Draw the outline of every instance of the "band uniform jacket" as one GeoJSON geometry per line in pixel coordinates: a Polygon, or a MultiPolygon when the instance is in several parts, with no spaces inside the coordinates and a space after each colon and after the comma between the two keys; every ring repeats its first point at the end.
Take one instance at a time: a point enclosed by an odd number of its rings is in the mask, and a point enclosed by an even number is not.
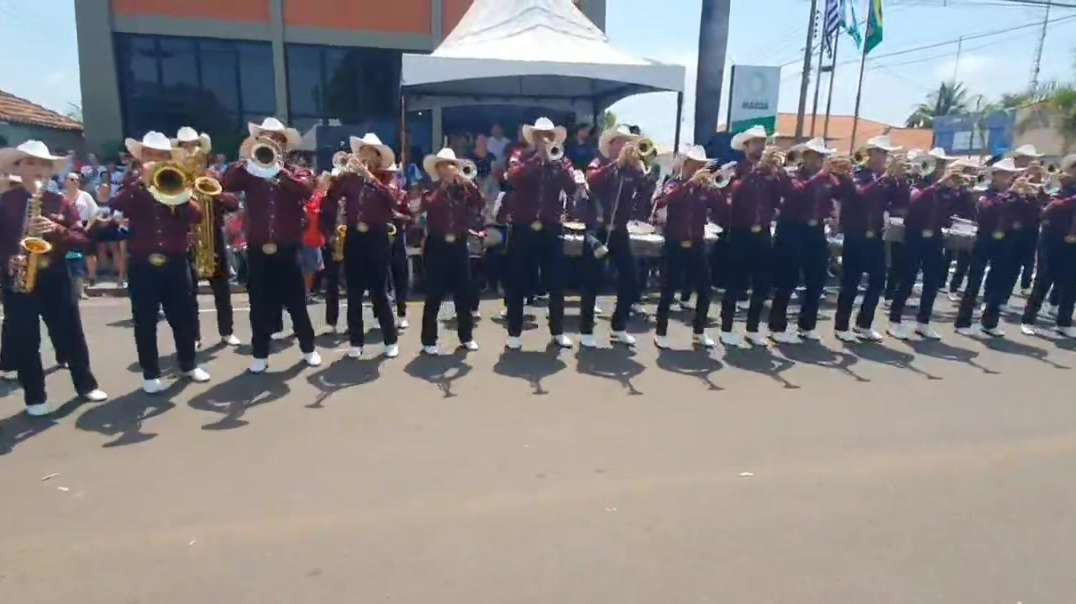
{"type": "Polygon", "coordinates": [[[361,223],[371,226],[383,227],[393,220],[398,201],[398,190],[394,183],[387,185],[376,179],[367,179],[353,173],[346,173],[336,178],[330,186],[322,207],[321,220],[323,232],[330,234],[335,227],[340,203],[344,203],[346,224],[351,227],[361,223]]]}
{"type": "Polygon", "coordinates": [[[151,254],[177,255],[186,253],[189,248],[191,234],[191,227],[202,220],[203,214],[200,206],[193,200],[173,207],[165,205],[157,201],[140,180],[127,186],[107,204],[111,209],[122,212],[129,224],[130,235],[127,243],[130,254],[134,256],[143,256],[151,254]]]}
{"type": "Polygon", "coordinates": [[[655,204],[656,209],[668,208],[664,233],[667,239],[700,243],[704,240],[706,223],[710,221],[711,216],[719,218],[722,211],[726,206],[722,190],[702,185],[687,179],[674,178],[667,181],[655,204]]]}
{"type": "Polygon", "coordinates": [[[616,230],[625,229],[629,220],[646,220],[651,212],[651,203],[657,183],[648,175],[636,170],[623,169],[614,161],[599,157],[593,160],[586,170],[586,178],[591,197],[588,214],[582,217],[588,225],[611,224],[616,230]],[[616,216],[610,216],[616,206],[616,216]]]}
{"type": "MultiPolygon", "coordinates": [[[[42,237],[53,245],[48,257],[48,265],[61,267],[66,270],[64,257],[68,251],[85,249],[90,241],[87,234],[80,225],[78,213],[72,204],[56,193],[44,192],[41,199],[41,215],[50,219],[58,225],[51,233],[46,233],[42,237]]],[[[19,254],[27,207],[32,195],[25,188],[18,186],[7,191],[0,195],[0,259],[3,263],[2,270],[7,271],[7,262],[10,257],[19,254]]]]}
{"type": "Polygon", "coordinates": [[[224,191],[245,194],[245,206],[248,246],[258,249],[269,242],[282,246],[297,246],[301,244],[305,221],[305,203],[313,192],[312,173],[304,168],[284,167],[274,179],[265,179],[252,175],[247,171],[243,162],[237,162],[225,174],[222,184],[224,191]]]}
{"type": "Polygon", "coordinates": [[[565,208],[566,197],[574,195],[577,187],[570,162],[566,157],[556,161],[546,161],[533,150],[520,149],[512,154],[507,173],[507,180],[512,188],[512,193],[504,198],[506,216],[515,225],[538,222],[548,225],[556,225],[561,223],[565,208]]]}
{"type": "Polygon", "coordinates": [[[451,236],[456,240],[464,240],[470,227],[473,225],[484,205],[484,200],[477,186],[470,182],[460,185],[442,184],[436,189],[427,193],[422,199],[422,210],[427,214],[427,227],[431,237],[443,239],[447,236],[451,236]]]}

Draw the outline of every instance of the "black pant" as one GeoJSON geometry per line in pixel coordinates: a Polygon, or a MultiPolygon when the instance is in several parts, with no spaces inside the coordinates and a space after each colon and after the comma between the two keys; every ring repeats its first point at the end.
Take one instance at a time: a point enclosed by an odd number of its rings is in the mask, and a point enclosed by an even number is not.
{"type": "Polygon", "coordinates": [[[946,275],[955,258],[956,263],[956,267],[949,284],[949,288],[950,292],[956,292],[960,290],[963,285],[969,269],[971,260],[971,252],[967,250],[956,251],[947,249],[945,253],[944,268],[946,275]]]}
{"type": "Polygon", "coordinates": [[[3,304],[5,319],[2,347],[23,388],[25,405],[46,403],[45,378],[40,356],[40,321],[44,321],[55,343],[61,343],[75,390],[81,395],[96,389],[98,384],[90,369],[89,355],[77,303],[73,301],[71,281],[63,261],[54,261],[53,265],[38,272],[37,284],[33,292],[24,294],[11,291],[8,277],[4,278],[5,286],[3,304]]]}
{"type": "Polygon", "coordinates": [[[728,245],[726,251],[726,261],[728,282],[721,309],[721,329],[725,332],[732,332],[738,297],[747,289],[749,282],[753,288],[747,318],[747,332],[757,332],[761,319],[762,308],[769,295],[772,274],[773,252],[770,232],[768,226],[756,233],[749,229],[733,228],[728,232],[728,245]]]}
{"type": "Polygon", "coordinates": [[[144,379],[154,379],[160,377],[160,371],[157,338],[158,311],[162,308],[173,333],[180,370],[186,372],[195,368],[195,346],[194,313],[192,309],[192,283],[189,263],[185,254],[169,255],[162,266],[154,266],[145,255],[131,256],[128,269],[129,284],[128,289],[131,302],[137,352],[144,379]]]}
{"type": "Polygon", "coordinates": [[[868,278],[868,285],[856,321],[857,326],[864,329],[871,328],[878,302],[885,285],[886,271],[884,242],[877,237],[868,238],[862,233],[849,233],[845,235],[842,259],[841,287],[835,319],[835,330],[840,331],[848,331],[854,302],[862,276],[866,274],[868,278]]]}
{"type": "Polygon", "coordinates": [[[405,233],[403,228],[398,228],[397,233],[390,245],[390,257],[393,297],[396,307],[397,316],[402,317],[406,316],[406,306],[408,295],[410,275],[406,249],[405,233]]]}
{"type": "Polygon", "coordinates": [[[1011,285],[1016,269],[1016,249],[1011,233],[1002,239],[994,239],[991,233],[986,233],[976,239],[972,255],[968,282],[962,298],[955,324],[956,329],[970,327],[975,307],[988,265],[990,269],[985,284],[985,308],[982,318],[982,326],[989,328],[997,327],[1000,314],[1000,307],[1008,296],[1005,290],[1005,283],[1011,285]]]}
{"type": "Polygon", "coordinates": [[[902,259],[899,264],[903,272],[898,276],[899,282],[890,309],[889,318],[892,323],[900,322],[905,305],[912,292],[919,269],[923,271],[923,287],[917,315],[917,323],[929,324],[938,290],[945,280],[944,253],[944,238],[940,230],[927,237],[921,232],[906,232],[906,239],[901,247],[902,259]]]}
{"type": "Polygon", "coordinates": [[[466,237],[460,237],[450,244],[442,238],[431,234],[425,241],[424,260],[425,273],[424,284],[426,294],[422,318],[422,330],[421,339],[423,346],[435,346],[438,338],[438,318],[441,304],[447,292],[452,294],[456,312],[459,341],[465,343],[473,339],[472,294],[470,265],[466,237]]]}
{"type": "Polygon", "coordinates": [[[390,256],[390,245],[386,229],[382,226],[371,226],[367,232],[360,232],[353,227],[349,228],[345,248],[346,285],[348,298],[347,321],[351,346],[362,347],[365,341],[363,310],[363,297],[368,291],[386,346],[397,343],[397,332],[387,293],[390,256]]]}
{"type": "Polygon", "coordinates": [[[326,312],[326,323],[330,326],[336,327],[339,317],[340,283],[340,273],[342,266],[342,261],[337,261],[333,255],[334,246],[330,244],[323,247],[322,252],[324,267],[322,275],[322,285],[324,289],[326,312]]]}
{"type": "Polygon", "coordinates": [[[592,335],[595,322],[594,313],[597,293],[604,273],[602,269],[603,260],[594,259],[593,249],[599,240],[607,241],[608,255],[616,268],[616,304],[611,321],[611,329],[615,332],[625,331],[632,304],[638,299],[638,271],[630,244],[630,238],[626,228],[609,231],[603,230],[588,236],[584,242],[583,255],[584,276],[581,285],[581,334],[592,335]]]}
{"type": "Polygon", "coordinates": [[[1022,320],[1024,324],[1034,325],[1048,292],[1053,288],[1057,297],[1058,309],[1056,325],[1062,328],[1071,327],[1076,297],[1076,243],[1066,243],[1062,240],[1058,241],[1044,241],[1040,247],[1039,267],[1034,283],[1034,289],[1027,303],[1022,320]]]}
{"type": "Polygon", "coordinates": [[[511,337],[521,336],[523,321],[523,298],[530,291],[532,275],[541,274],[541,285],[548,288],[550,298],[549,305],[549,324],[551,334],[555,336],[563,333],[564,300],[562,285],[563,273],[563,243],[561,226],[546,224],[540,231],[534,231],[528,224],[511,226],[508,244],[509,288],[507,299],[508,331],[511,337]]]}
{"type": "Polygon", "coordinates": [[[889,261],[886,279],[886,283],[883,296],[885,300],[892,300],[895,296],[898,289],[901,284],[901,280],[905,272],[904,263],[907,256],[904,250],[905,242],[901,241],[889,241],[887,245],[889,252],[889,261]]]}
{"type": "Polygon", "coordinates": [[[657,336],[667,336],[669,308],[676,293],[690,284],[696,293],[697,302],[693,324],[693,333],[702,335],[706,326],[711,297],[710,272],[705,243],[701,240],[683,242],[670,239],[665,240],[661,286],[661,294],[657,311],[657,336]]]}
{"type": "Polygon", "coordinates": [[[314,333],[306,304],[306,287],[299,262],[297,246],[282,246],[273,254],[266,254],[260,248],[252,247],[248,249],[248,257],[250,276],[248,288],[251,311],[252,342],[253,356],[257,359],[267,359],[269,354],[271,334],[280,327],[282,309],[286,309],[291,317],[294,329],[303,353],[314,352],[314,333]]]}
{"type": "Polygon", "coordinates": [[[823,225],[812,226],[796,223],[779,223],[774,242],[774,266],[775,289],[768,324],[771,332],[784,332],[787,328],[787,308],[793,291],[796,287],[802,274],[806,288],[798,319],[798,327],[804,331],[812,331],[816,327],[821,293],[826,279],[829,250],[823,225]]]}
{"type": "MultiPolygon", "coordinates": [[[[222,256],[218,254],[216,258],[216,272],[207,279],[212,290],[217,317],[218,334],[222,337],[232,335],[234,330],[230,285],[227,266],[222,256]]],[[[200,278],[192,258],[191,265],[191,276],[192,286],[191,290],[194,330],[196,341],[201,339],[201,326],[198,302],[198,285],[200,278]]]]}
{"type": "Polygon", "coordinates": [[[1032,287],[1034,271],[1035,271],[1039,237],[1038,236],[1038,225],[1027,225],[1016,234],[1016,269],[1019,273],[1020,289],[1027,289],[1032,287]]]}

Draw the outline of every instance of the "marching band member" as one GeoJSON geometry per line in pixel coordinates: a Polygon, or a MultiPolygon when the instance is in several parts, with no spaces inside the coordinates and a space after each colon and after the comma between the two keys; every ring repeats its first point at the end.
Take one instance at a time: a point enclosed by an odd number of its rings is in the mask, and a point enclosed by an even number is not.
{"type": "Polygon", "coordinates": [[[1042,215],[1042,227],[1039,264],[1032,293],[1027,302],[1023,316],[1021,330],[1026,335],[1035,335],[1034,324],[1048,293],[1052,288],[1056,288],[1059,301],[1056,323],[1056,331],[1065,337],[1076,338],[1076,329],[1072,325],[1073,309],[1076,298],[1076,154],[1070,154],[1063,158],[1060,165],[1061,189],[1055,199],[1047,205],[1042,215]]]}
{"type": "Polygon", "coordinates": [[[889,161],[890,153],[900,152],[901,148],[892,144],[887,135],[870,138],[863,149],[867,156],[866,163],[856,173],[853,179],[842,178],[838,198],[840,202],[840,226],[844,234],[841,287],[835,319],[835,336],[844,342],[880,341],[883,337],[872,328],[875,311],[885,284],[886,266],[882,233],[885,222],[885,212],[894,199],[905,199],[909,193],[904,178],[904,162],[889,161]],[[855,329],[849,332],[849,324],[860,281],[865,272],[868,277],[868,285],[856,321],[855,329]]]}
{"type": "Polygon", "coordinates": [[[835,180],[831,172],[847,173],[852,168],[848,160],[837,160],[826,169],[824,162],[836,151],[825,146],[824,138],[815,138],[805,143],[792,147],[788,153],[798,152],[802,158],[800,165],[787,183],[774,239],[775,290],[768,322],[771,337],[776,343],[797,344],[804,338],[815,341],[819,339],[816,329],[819,304],[827,274],[827,266],[830,255],[824,224],[834,215],[835,205],[833,199],[835,180]],[[798,318],[798,333],[788,328],[787,307],[798,282],[802,272],[806,288],[798,318]]]}
{"type": "MultiPolygon", "coordinates": [[[[205,276],[200,273],[196,260],[196,255],[192,255],[192,299],[196,340],[196,349],[201,346],[201,328],[197,297],[199,280],[204,277],[208,280],[213,295],[217,318],[218,333],[223,344],[236,347],[241,343],[234,334],[234,323],[229,275],[223,231],[225,214],[239,210],[239,200],[235,194],[222,194],[212,197],[209,208],[202,207],[204,224],[197,230],[212,234],[209,241],[197,241],[199,233],[195,236],[194,248],[210,245],[214,263],[212,272],[205,276]]],[[[193,154],[202,154],[199,167],[208,161],[212,143],[208,134],[200,134],[191,127],[185,126],[178,130],[173,146],[193,154]]],[[[202,174],[192,174],[193,178],[206,175],[218,180],[222,175],[210,173],[204,168],[202,174]]]]}
{"type": "Polygon", "coordinates": [[[759,332],[763,304],[769,296],[773,267],[771,233],[770,226],[781,199],[782,181],[786,176],[782,167],[776,163],[776,153],[764,153],[768,136],[764,127],[756,126],[734,136],[731,142],[732,149],[743,152],[746,159],[737,168],[737,175],[730,186],[729,207],[725,215],[725,227],[727,240],[725,252],[728,271],[728,282],[721,309],[721,341],[726,347],[749,348],[753,345],[765,346],[767,341],[759,332]],[[737,300],[747,290],[749,282],[752,291],[747,317],[747,340],[733,330],[737,300]]]}
{"type": "Polygon", "coordinates": [[[39,416],[53,412],[48,403],[40,354],[40,320],[44,321],[58,348],[63,349],[76,392],[85,400],[100,402],[109,396],[100,389],[90,369],[89,355],[76,299],[64,259],[67,251],[86,247],[90,241],[79,223],[78,214],[73,205],[58,194],[45,191],[43,186],[55,172],[64,170],[69,161],[67,157],[53,156],[43,142],[29,140],[14,148],[0,149],[0,173],[9,173],[21,179],[21,186],[13,186],[0,195],[0,258],[3,262],[4,355],[12,366],[23,389],[27,414],[39,416]]]}
{"type": "Polygon", "coordinates": [[[342,245],[349,303],[347,315],[350,342],[349,357],[358,358],[362,356],[365,339],[362,302],[365,292],[369,293],[384,338],[386,358],[396,358],[399,353],[396,325],[387,294],[393,213],[398,204],[396,186],[384,184],[374,175],[374,171],[385,171],[395,164],[395,154],[389,146],[383,144],[376,134],[368,133],[362,137],[350,137],[352,153],[346,165],[331,186],[323,204],[321,218],[323,230],[338,248],[342,245]]]}
{"type": "Polygon", "coordinates": [[[195,364],[195,339],[192,282],[187,252],[191,227],[202,219],[202,211],[196,202],[189,200],[191,192],[182,185],[169,187],[164,170],[179,171],[178,163],[170,165],[174,160],[172,142],[160,132],[150,131],[141,140],[126,139],[126,148],[141,165],[140,170],[129,173],[121,192],[109,202],[111,209],[122,212],[130,223],[129,254],[129,293],[131,301],[137,351],[144,381],[143,390],[151,395],[162,390],[156,335],[159,308],[163,310],[173,333],[180,369],[185,376],[196,382],[209,381],[210,375],[195,364]]]}
{"type": "Polygon", "coordinates": [[[457,326],[460,345],[471,352],[479,349],[473,337],[472,290],[468,241],[469,227],[478,217],[485,202],[477,186],[460,173],[460,162],[451,148],[445,148],[424,158],[423,167],[437,187],[422,198],[421,211],[426,212],[428,233],[423,252],[426,296],[423,310],[421,339],[424,354],[438,355],[438,316],[445,293],[452,292],[457,318],[457,326]]]}
{"type": "Polygon", "coordinates": [[[704,167],[710,162],[703,147],[695,145],[688,150],[683,158],[679,176],[669,179],[655,205],[656,210],[666,209],[665,240],[660,301],[658,305],[655,344],[660,349],[670,348],[667,336],[670,307],[676,293],[683,289],[685,282],[692,284],[697,297],[693,324],[694,342],[708,349],[717,345],[705,332],[711,296],[710,273],[705,242],[705,227],[711,214],[718,215],[725,207],[723,188],[729,175],[723,173],[716,176],[704,167]],[[720,184],[718,178],[727,179],[720,184]]]}
{"type": "Polygon", "coordinates": [[[395,163],[384,170],[377,170],[373,173],[384,184],[393,190],[396,198],[396,204],[393,210],[393,223],[396,229],[396,233],[391,242],[390,255],[390,271],[396,315],[396,327],[401,330],[409,328],[409,323],[406,315],[410,273],[407,252],[407,242],[406,231],[412,220],[406,188],[398,185],[397,177],[400,167],[395,163]]]}
{"type": "Polygon", "coordinates": [[[271,335],[280,325],[282,308],[287,310],[290,315],[303,357],[308,366],[319,366],[322,359],[315,349],[314,332],[306,306],[305,285],[299,262],[305,204],[313,190],[312,175],[307,169],[285,165],[286,150],[300,141],[300,134],[293,128],[286,128],[278,119],[269,117],[260,124],[248,123],[249,136],[240,148],[240,160],[225,173],[222,185],[225,192],[244,192],[248,243],[248,286],[251,314],[253,360],[249,369],[253,373],[263,373],[268,367],[271,335]]]}
{"type": "MultiPolygon", "coordinates": [[[[960,194],[953,211],[953,215],[965,220],[973,221],[975,217],[976,197],[974,190],[978,176],[982,172],[977,162],[967,159],[957,159],[950,164],[953,170],[959,171],[964,177],[964,185],[960,190],[960,194]]],[[[955,259],[956,265],[948,284],[942,291],[948,291],[948,298],[954,302],[958,302],[960,298],[960,291],[969,269],[971,260],[971,252],[966,250],[956,250],[946,249],[944,260],[943,275],[947,275],[955,259]]]]}
{"type": "Polygon", "coordinates": [[[946,279],[944,260],[944,237],[942,229],[947,228],[964,192],[961,186],[965,178],[957,170],[948,170],[941,179],[916,193],[905,215],[902,272],[898,277],[899,285],[889,310],[890,327],[888,333],[897,339],[908,340],[913,332],[927,339],[937,340],[942,338],[930,324],[936,294],[946,279]],[[910,295],[920,268],[923,272],[923,287],[914,329],[901,321],[904,307],[910,295]]]}
{"type": "MultiPolygon", "coordinates": [[[[1041,211],[1050,201],[1050,196],[1040,189],[1036,192],[1028,191],[1030,200],[1035,204],[1037,211],[1033,217],[1029,215],[1033,222],[1024,225],[1016,235],[1016,270],[1021,292],[1025,296],[1030,295],[1036,263],[1036,254],[1038,249],[1040,218],[1041,211]]],[[[1044,155],[1038,151],[1034,145],[1027,144],[1016,148],[1011,155],[1016,167],[1026,170],[1026,177],[1031,184],[1043,185],[1047,176],[1040,162],[1044,155]]],[[[1012,292],[1008,291],[1003,304],[1007,302],[1012,292]]]]}
{"type": "MultiPolygon", "coordinates": [[[[619,125],[602,132],[599,141],[599,156],[587,167],[586,180],[591,200],[586,221],[589,230],[596,233],[596,237],[607,249],[617,272],[616,304],[611,320],[612,335],[615,341],[629,345],[635,345],[635,338],[626,331],[628,317],[639,296],[638,272],[627,226],[629,220],[647,218],[650,213],[649,205],[656,185],[647,175],[647,169],[639,150],[640,136],[631,132],[627,126],[619,125]]],[[[593,345],[594,310],[598,284],[596,279],[590,279],[582,285],[581,331],[587,346],[593,345]]]]}
{"type": "MultiPolygon", "coordinates": [[[[884,242],[887,249],[888,264],[883,294],[883,298],[886,308],[890,305],[900,285],[900,280],[905,272],[904,263],[906,257],[903,241],[888,240],[884,242]]],[[[899,218],[903,219],[906,215],[914,191],[926,187],[926,175],[911,173],[906,173],[903,178],[907,185],[889,199],[886,210],[889,217],[899,218]]],[[[927,153],[921,149],[911,149],[904,155],[909,165],[922,157],[926,157],[927,153]]]]}
{"type": "Polygon", "coordinates": [[[540,270],[543,283],[549,290],[549,327],[554,344],[563,348],[571,348],[572,342],[563,332],[564,300],[562,278],[563,267],[562,216],[565,209],[561,194],[574,195],[576,186],[570,162],[562,153],[566,133],[564,127],[554,125],[549,118],[541,117],[532,125],[522,126],[522,135],[529,147],[515,151],[509,162],[507,178],[513,190],[507,210],[511,220],[508,242],[509,285],[508,290],[508,336],[506,347],[512,350],[520,349],[523,323],[523,299],[530,286],[531,277],[540,270]]]}
{"type": "Polygon", "coordinates": [[[999,338],[1005,335],[998,327],[1000,308],[1008,294],[1004,290],[1005,284],[1012,285],[1010,275],[1016,272],[1015,224],[1019,213],[1014,211],[1020,202],[1013,199],[1014,194],[1011,188],[1014,176],[1024,172],[1010,159],[1004,159],[994,164],[990,169],[990,186],[977,201],[976,218],[978,228],[967,285],[962,297],[955,325],[957,333],[967,336],[977,336],[985,333],[999,338]],[[990,269],[985,284],[985,306],[981,320],[982,327],[972,327],[972,316],[987,267],[990,269]]]}

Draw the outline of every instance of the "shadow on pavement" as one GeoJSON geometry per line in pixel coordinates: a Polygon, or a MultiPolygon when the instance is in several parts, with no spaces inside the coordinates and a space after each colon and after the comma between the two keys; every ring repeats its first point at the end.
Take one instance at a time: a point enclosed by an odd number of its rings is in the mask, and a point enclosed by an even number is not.
{"type": "Polygon", "coordinates": [[[921,355],[947,361],[962,363],[979,370],[988,375],[1000,375],[998,371],[988,368],[976,362],[979,353],[972,350],[956,347],[939,340],[912,340],[903,342],[914,350],[916,355],[921,355]]]}
{"type": "Polygon", "coordinates": [[[101,446],[106,447],[122,446],[140,443],[155,438],[157,434],[143,431],[143,422],[163,414],[175,407],[171,399],[183,391],[190,382],[184,378],[173,382],[163,391],[154,395],[148,395],[140,389],[104,403],[83,413],[76,421],[76,427],[82,430],[97,432],[103,435],[115,438],[101,446]]]}
{"type": "Polygon", "coordinates": [[[319,409],[324,407],[324,403],[330,396],[339,391],[356,386],[371,382],[380,376],[380,367],[387,359],[382,354],[373,358],[365,359],[353,359],[345,356],[307,377],[307,381],[319,391],[313,402],[305,406],[312,409],[319,409]]]}
{"type": "Polygon", "coordinates": [[[1008,354],[1023,356],[1039,361],[1047,365],[1057,369],[1070,369],[1070,367],[1054,362],[1048,358],[1049,351],[1045,349],[1025,344],[1006,338],[992,338],[984,342],[985,346],[992,350],[1008,354]]]}
{"type": "Polygon", "coordinates": [[[767,376],[779,383],[786,389],[797,389],[801,388],[787,379],[781,374],[796,364],[791,360],[773,355],[772,350],[768,347],[756,347],[750,350],[731,348],[726,350],[724,358],[725,363],[733,367],[767,376]]]}
{"type": "Polygon", "coordinates": [[[805,364],[838,371],[847,375],[856,381],[862,383],[869,383],[871,380],[856,373],[851,367],[860,361],[855,355],[831,349],[816,341],[806,341],[801,344],[790,345],[786,344],[777,344],[776,348],[785,357],[792,362],[805,364]]]}
{"type": "Polygon", "coordinates": [[[645,371],[646,367],[633,359],[635,351],[620,345],[610,348],[590,348],[580,347],[576,354],[577,364],[577,371],[582,374],[615,380],[623,386],[631,396],[644,394],[633,385],[631,380],[645,371]]]}
{"type": "Polygon", "coordinates": [[[449,355],[439,355],[435,356],[420,354],[407,363],[404,369],[407,374],[435,385],[443,394],[444,398],[451,398],[457,396],[452,390],[452,384],[471,372],[472,368],[466,361],[467,352],[463,349],[459,348],[449,355]]]}
{"type": "Polygon", "coordinates": [[[657,358],[657,366],[663,370],[699,379],[712,391],[720,391],[725,390],[714,382],[711,376],[723,368],[722,363],[711,356],[711,351],[695,349],[696,350],[659,350],[657,358]]]}
{"type": "Polygon", "coordinates": [[[42,433],[58,424],[57,420],[62,419],[72,414],[81,406],[86,403],[80,398],[75,398],[65,403],[48,416],[44,417],[32,417],[22,411],[0,420],[0,455],[11,453],[17,445],[29,439],[42,433]]]}
{"type": "Polygon", "coordinates": [[[532,388],[534,395],[544,395],[549,393],[541,385],[543,380],[565,369],[567,365],[558,358],[559,349],[550,346],[544,351],[517,351],[505,350],[501,355],[493,368],[494,372],[506,376],[526,380],[532,388]]]}
{"type": "Polygon", "coordinates": [[[852,352],[861,359],[905,370],[921,376],[929,380],[940,380],[944,379],[913,365],[915,355],[898,351],[887,347],[879,343],[844,343],[844,347],[852,352]]]}
{"type": "Polygon", "coordinates": [[[241,419],[250,408],[280,399],[291,392],[287,382],[295,377],[306,365],[304,361],[300,361],[280,373],[270,371],[256,375],[245,371],[225,381],[215,384],[204,392],[192,398],[188,403],[191,408],[223,414],[221,420],[202,426],[206,430],[226,430],[245,426],[248,422],[241,419]]]}

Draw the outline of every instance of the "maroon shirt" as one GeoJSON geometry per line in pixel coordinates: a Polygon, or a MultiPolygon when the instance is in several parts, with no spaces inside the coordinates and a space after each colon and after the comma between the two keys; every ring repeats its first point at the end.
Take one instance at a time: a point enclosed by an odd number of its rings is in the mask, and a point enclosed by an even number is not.
{"type": "Polygon", "coordinates": [[[313,192],[312,175],[307,169],[298,168],[281,170],[276,179],[265,179],[251,175],[242,163],[236,163],[228,170],[222,183],[224,191],[245,193],[246,223],[249,246],[257,249],[270,242],[283,246],[299,246],[302,240],[305,212],[305,203],[313,192]]]}
{"type": "Polygon", "coordinates": [[[700,185],[689,180],[677,178],[667,181],[654,206],[658,209],[667,208],[667,215],[664,233],[666,238],[677,241],[703,242],[705,234],[705,227],[711,215],[719,216],[725,206],[725,199],[722,190],[700,185]]]}
{"type": "Polygon", "coordinates": [[[870,230],[876,236],[880,236],[884,225],[884,215],[894,200],[909,197],[908,186],[888,177],[877,175],[869,169],[860,169],[852,179],[841,177],[838,196],[840,203],[840,223],[842,231],[847,234],[864,235],[870,230]]]}
{"type": "Polygon", "coordinates": [[[768,175],[758,168],[745,172],[730,184],[730,203],[725,218],[725,227],[735,229],[750,229],[757,226],[768,232],[784,191],[788,187],[786,174],[780,169],[773,175],[768,175]]]}
{"type": "Polygon", "coordinates": [[[832,216],[835,208],[833,197],[836,181],[834,176],[828,173],[820,172],[812,176],[801,170],[794,176],[784,181],[783,200],[778,221],[802,225],[821,225],[824,220],[832,216]]]}
{"type": "MultiPolygon", "coordinates": [[[[50,266],[66,267],[62,259],[69,250],[85,248],[90,241],[79,223],[78,213],[72,204],[56,193],[46,192],[42,194],[42,209],[41,214],[59,225],[53,232],[41,235],[54,246],[49,254],[50,266]]],[[[0,195],[0,258],[4,262],[0,269],[6,272],[8,258],[20,252],[19,241],[22,239],[27,206],[31,196],[25,188],[17,186],[0,195]]]]}
{"type": "Polygon", "coordinates": [[[1056,199],[1046,206],[1042,214],[1042,231],[1044,240],[1054,243],[1061,242],[1067,237],[1076,237],[1076,196],[1056,199]]]}
{"type": "Polygon", "coordinates": [[[989,237],[995,232],[1006,232],[1008,228],[1003,219],[1005,207],[1008,203],[1009,193],[990,189],[982,194],[976,204],[976,220],[978,227],[978,237],[989,237]]]}
{"type": "Polygon", "coordinates": [[[521,150],[515,151],[510,159],[507,179],[513,190],[513,194],[501,202],[511,204],[506,208],[512,224],[524,225],[537,221],[547,225],[560,225],[565,208],[561,193],[574,194],[576,186],[570,161],[566,157],[558,162],[542,162],[540,156],[533,151],[521,150]]]}
{"type": "Polygon", "coordinates": [[[433,191],[427,193],[422,200],[422,210],[427,213],[427,226],[431,236],[441,238],[450,234],[456,236],[458,241],[463,241],[469,228],[478,216],[484,204],[482,196],[477,187],[472,183],[467,183],[461,186],[443,184],[433,191]]]}
{"type": "Polygon", "coordinates": [[[191,226],[201,221],[203,214],[197,203],[192,201],[174,207],[170,207],[158,202],[139,181],[125,188],[107,204],[114,210],[121,211],[129,221],[130,236],[127,245],[132,255],[146,255],[154,253],[169,254],[185,254],[189,246],[191,226]]]}
{"type": "Polygon", "coordinates": [[[1042,196],[1038,194],[1030,196],[1010,194],[1003,215],[1003,219],[1009,229],[1016,231],[1032,229],[1037,230],[1039,225],[1042,209],[1042,196]]]}
{"type": "Polygon", "coordinates": [[[592,225],[597,223],[600,214],[601,222],[610,223],[617,229],[624,229],[629,220],[646,220],[651,213],[651,201],[657,184],[645,174],[635,170],[621,169],[616,162],[600,157],[594,159],[587,169],[587,182],[592,198],[589,208],[589,215],[583,217],[584,221],[592,225]],[[616,205],[616,216],[610,217],[616,205]]]}
{"type": "Polygon", "coordinates": [[[322,206],[321,222],[324,230],[329,233],[335,225],[341,201],[345,204],[346,225],[353,226],[361,222],[370,226],[383,227],[393,219],[393,212],[398,202],[396,185],[387,185],[375,179],[365,179],[354,173],[346,173],[335,179],[331,185],[322,206]]]}
{"type": "Polygon", "coordinates": [[[933,235],[941,232],[941,229],[946,228],[951,225],[951,216],[957,213],[965,196],[962,190],[942,186],[938,184],[933,184],[919,191],[913,197],[905,216],[904,223],[906,232],[917,231],[926,236],[928,231],[933,235]]]}

